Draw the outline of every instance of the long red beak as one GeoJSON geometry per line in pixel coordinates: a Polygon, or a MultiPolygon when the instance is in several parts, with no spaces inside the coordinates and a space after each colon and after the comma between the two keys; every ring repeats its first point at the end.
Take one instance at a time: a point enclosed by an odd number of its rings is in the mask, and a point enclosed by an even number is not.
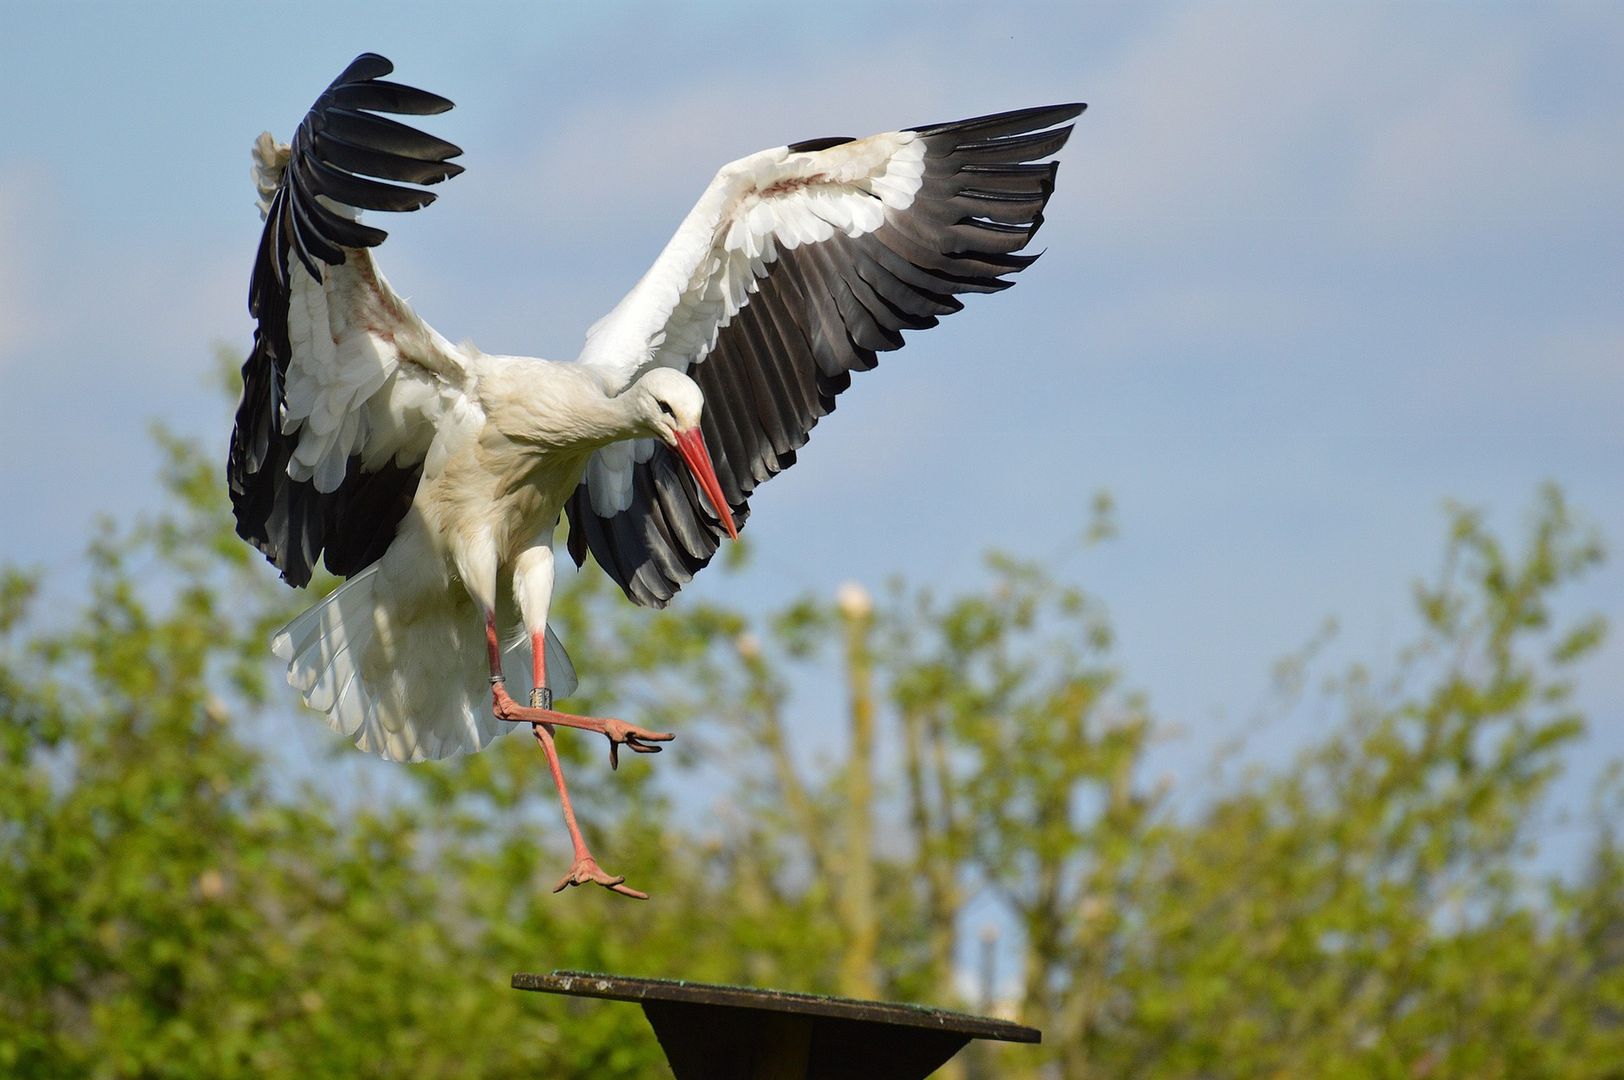
{"type": "Polygon", "coordinates": [[[676,432],[676,445],[679,452],[693,473],[719,517],[730,538],[736,540],[738,535],[730,507],[723,494],[700,430],[697,426],[689,430],[676,432]]]}

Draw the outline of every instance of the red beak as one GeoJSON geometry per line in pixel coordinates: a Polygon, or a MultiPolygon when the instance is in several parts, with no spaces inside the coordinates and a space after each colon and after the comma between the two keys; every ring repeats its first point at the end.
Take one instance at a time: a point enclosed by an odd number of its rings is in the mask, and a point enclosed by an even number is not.
{"type": "Polygon", "coordinates": [[[676,432],[676,448],[694,475],[720,519],[730,538],[736,540],[738,535],[730,507],[723,494],[700,430],[697,426],[689,430],[676,432]]]}

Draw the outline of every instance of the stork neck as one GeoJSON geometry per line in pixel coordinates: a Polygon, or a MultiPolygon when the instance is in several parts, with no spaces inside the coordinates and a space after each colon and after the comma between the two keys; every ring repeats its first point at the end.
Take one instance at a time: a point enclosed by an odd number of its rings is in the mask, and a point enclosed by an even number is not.
{"type": "Polygon", "coordinates": [[[621,393],[604,399],[605,408],[605,444],[621,440],[652,435],[642,411],[637,385],[633,384],[621,393]]]}
{"type": "Polygon", "coordinates": [[[510,438],[545,450],[594,449],[620,440],[647,434],[646,423],[640,418],[635,387],[613,396],[596,374],[572,364],[532,361],[504,366],[498,377],[489,381],[484,394],[486,408],[497,429],[510,438]]]}
{"type": "Polygon", "coordinates": [[[585,447],[600,448],[619,441],[649,435],[646,421],[641,417],[633,389],[629,389],[616,396],[603,395],[585,401],[575,416],[566,421],[568,428],[565,439],[572,444],[585,447]]]}

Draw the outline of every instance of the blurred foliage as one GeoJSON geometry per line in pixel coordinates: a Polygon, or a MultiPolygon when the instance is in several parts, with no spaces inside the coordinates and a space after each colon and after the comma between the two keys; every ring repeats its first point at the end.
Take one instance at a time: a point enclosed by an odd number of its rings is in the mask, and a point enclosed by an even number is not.
{"type": "MultiPolygon", "coordinates": [[[[1596,842],[1583,872],[1559,883],[1527,869],[1551,783],[1585,728],[1571,704],[1573,668],[1601,642],[1600,621],[1558,622],[1551,600],[1601,557],[1554,490],[1542,493],[1524,545],[1510,549],[1471,512],[1455,508],[1440,574],[1415,592],[1421,635],[1382,676],[1359,668],[1329,682],[1314,705],[1324,731],[1293,763],[1224,779],[1194,805],[1143,775],[1156,724],[1147,699],[1123,690],[1107,616],[1093,598],[1037,564],[994,555],[981,590],[947,597],[897,581],[875,598],[857,589],[749,614],[687,598],[666,614],[632,609],[594,572],[564,582],[554,620],[585,674],[575,707],[683,731],[672,752],[609,773],[596,740],[560,738],[587,831],[603,862],[655,896],[641,905],[596,890],[549,893],[568,856],[549,781],[529,739],[507,739],[480,756],[400,769],[400,792],[345,790],[338,769],[292,779],[258,733],[299,722],[263,647],[271,629],[301,605],[231,533],[213,460],[164,433],[166,502],[147,521],[104,525],[90,543],[90,597],[74,611],[35,612],[36,579],[12,568],[0,582],[0,1074],[26,1077],[437,1076],[661,1076],[659,1050],[634,1007],[511,992],[512,971],[581,968],[987,1007],[965,997],[966,913],[997,904],[1019,930],[1020,986],[1000,1007],[1046,1032],[1042,1047],[980,1048],[952,1067],[959,1076],[1611,1076],[1624,1058],[1624,871],[1618,774],[1598,798],[1596,842]],[[805,737],[812,725],[842,728],[843,738],[805,737]]],[[[1113,534],[1109,500],[1099,500],[1087,543],[1113,534]]],[[[1281,678],[1300,689],[1307,675],[1287,664],[1281,678]]]]}

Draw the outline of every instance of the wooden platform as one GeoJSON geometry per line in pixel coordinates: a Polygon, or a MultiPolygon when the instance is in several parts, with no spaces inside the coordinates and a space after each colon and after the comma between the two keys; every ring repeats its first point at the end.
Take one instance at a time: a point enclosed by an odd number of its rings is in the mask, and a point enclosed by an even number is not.
{"type": "Polygon", "coordinates": [[[920,1006],[665,979],[634,978],[577,971],[557,971],[547,974],[515,974],[513,988],[576,996],[640,1003],[678,1080],[921,1080],[950,1059],[973,1038],[1037,1044],[1040,1031],[1006,1021],[920,1006]]]}

